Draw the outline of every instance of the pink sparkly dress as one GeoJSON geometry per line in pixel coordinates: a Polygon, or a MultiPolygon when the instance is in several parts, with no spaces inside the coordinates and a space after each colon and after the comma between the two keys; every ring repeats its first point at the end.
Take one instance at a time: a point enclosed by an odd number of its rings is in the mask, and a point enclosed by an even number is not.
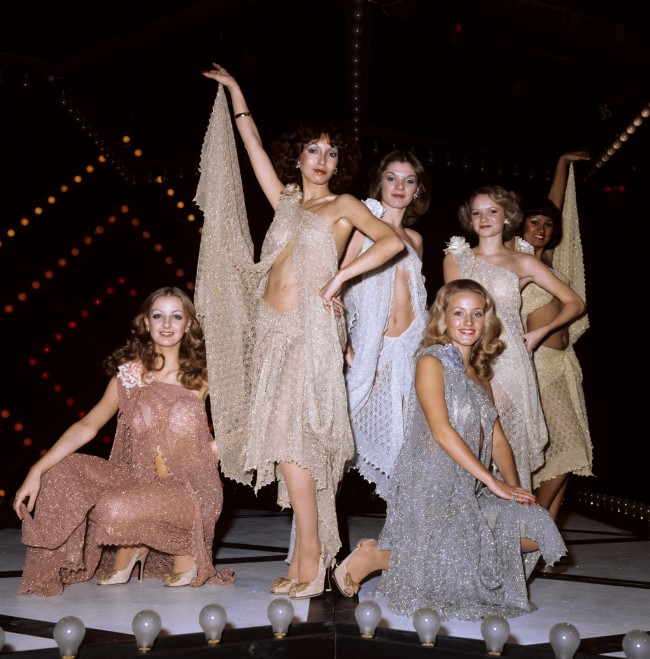
{"type": "Polygon", "coordinates": [[[140,362],[129,362],[121,366],[117,377],[120,402],[116,435],[109,460],[80,453],[70,454],[44,474],[33,517],[24,509],[22,539],[27,548],[20,594],[30,593],[47,596],[61,594],[66,586],[92,579],[98,568],[111,569],[115,547],[121,545],[145,545],[151,549],[144,568],[144,578],[161,579],[172,569],[173,555],[192,555],[196,558],[198,574],[192,585],[233,583],[233,571],[227,568],[217,573],[212,562],[212,546],[216,524],[223,505],[223,489],[209,444],[211,437],[204,402],[192,392],[181,385],[158,382],[143,376],[140,362]],[[162,459],[170,474],[162,477],[156,475],[155,462],[162,459]],[[92,509],[93,522],[88,520],[88,513],[92,509]]]}

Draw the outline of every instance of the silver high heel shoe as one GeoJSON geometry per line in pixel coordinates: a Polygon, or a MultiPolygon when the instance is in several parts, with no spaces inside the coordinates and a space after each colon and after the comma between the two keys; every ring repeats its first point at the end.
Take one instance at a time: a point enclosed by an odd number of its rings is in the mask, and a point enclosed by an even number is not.
{"type": "Polygon", "coordinates": [[[291,599],[303,599],[315,597],[320,595],[326,590],[331,592],[331,586],[329,578],[329,567],[332,561],[331,557],[324,558],[321,554],[319,561],[318,572],[316,578],[310,582],[298,582],[294,584],[289,593],[291,599]]]}
{"type": "Polygon", "coordinates": [[[197,577],[198,571],[196,561],[194,565],[189,571],[181,573],[172,571],[165,576],[163,580],[163,585],[166,587],[177,587],[191,585],[192,581],[197,577]]]}
{"type": "Polygon", "coordinates": [[[106,570],[97,576],[96,580],[96,584],[101,586],[108,585],[119,585],[127,583],[131,578],[134,567],[138,564],[138,580],[141,581],[143,577],[144,564],[150,549],[146,549],[143,554],[139,554],[141,548],[137,547],[127,567],[121,570],[106,570]]]}

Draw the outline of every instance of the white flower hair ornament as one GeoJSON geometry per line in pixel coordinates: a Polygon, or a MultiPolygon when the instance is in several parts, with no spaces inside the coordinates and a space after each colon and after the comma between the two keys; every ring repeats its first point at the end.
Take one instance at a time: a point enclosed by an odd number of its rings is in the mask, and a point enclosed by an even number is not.
{"type": "Polygon", "coordinates": [[[368,208],[374,216],[381,220],[385,212],[385,209],[379,201],[373,198],[369,198],[362,201],[368,208]]]}

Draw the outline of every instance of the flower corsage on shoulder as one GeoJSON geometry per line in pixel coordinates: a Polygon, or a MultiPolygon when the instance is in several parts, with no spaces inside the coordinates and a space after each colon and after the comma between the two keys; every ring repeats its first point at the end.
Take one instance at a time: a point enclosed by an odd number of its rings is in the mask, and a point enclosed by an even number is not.
{"type": "Polygon", "coordinates": [[[457,253],[464,249],[468,246],[467,240],[461,236],[453,236],[449,241],[444,251],[446,253],[457,253]]]}
{"type": "Polygon", "coordinates": [[[385,209],[381,203],[377,200],[373,198],[369,198],[362,201],[368,208],[374,216],[381,220],[385,212],[385,209]]]}
{"type": "Polygon", "coordinates": [[[143,376],[143,367],[141,362],[134,360],[125,363],[119,366],[117,376],[120,380],[125,388],[130,389],[137,386],[142,387],[146,386],[154,381],[154,374],[150,372],[143,376]]]}

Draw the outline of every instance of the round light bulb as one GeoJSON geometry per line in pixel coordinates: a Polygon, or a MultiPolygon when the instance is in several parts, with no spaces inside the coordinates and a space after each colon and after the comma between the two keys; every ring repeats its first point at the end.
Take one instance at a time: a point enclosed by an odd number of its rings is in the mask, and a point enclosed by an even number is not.
{"type": "Polygon", "coordinates": [[[132,623],[132,627],[136,640],[137,647],[139,652],[147,652],[151,650],[156,639],[161,629],[162,623],[160,615],[155,610],[145,609],[137,613],[134,617],[132,623]]]}
{"type": "Polygon", "coordinates": [[[427,646],[434,646],[435,642],[441,623],[440,617],[437,611],[432,608],[424,607],[416,610],[413,615],[413,624],[422,645],[427,646]]]}
{"type": "Polygon", "coordinates": [[[561,622],[556,624],[550,629],[549,636],[549,640],[555,655],[556,659],[572,659],[576,652],[580,644],[580,637],[577,629],[571,623],[561,622]]]}
{"type": "Polygon", "coordinates": [[[498,614],[489,614],[483,617],[480,630],[485,643],[488,654],[495,655],[501,655],[510,633],[510,627],[508,621],[502,616],[498,614]]]}
{"type": "Polygon", "coordinates": [[[289,600],[285,598],[276,598],[271,601],[267,609],[267,615],[272,627],[273,631],[275,637],[280,638],[286,636],[289,626],[293,620],[294,612],[293,606],[289,600]]]}
{"type": "Polygon", "coordinates": [[[381,609],[377,603],[371,600],[364,600],[358,604],[355,610],[355,618],[359,628],[361,636],[365,638],[370,638],[374,637],[375,631],[381,619],[382,614],[381,609]]]}
{"type": "Polygon", "coordinates": [[[632,630],[623,637],[622,644],[623,651],[627,659],[650,659],[650,634],[647,633],[641,630],[632,630]]]}
{"type": "Polygon", "coordinates": [[[207,642],[211,645],[219,643],[221,640],[222,633],[227,621],[227,615],[224,607],[215,603],[204,606],[199,615],[199,623],[205,634],[207,642]]]}
{"type": "Polygon", "coordinates": [[[53,637],[59,648],[62,659],[71,659],[77,656],[78,649],[85,635],[85,625],[77,616],[65,616],[58,621],[54,627],[53,632],[53,637]]]}

